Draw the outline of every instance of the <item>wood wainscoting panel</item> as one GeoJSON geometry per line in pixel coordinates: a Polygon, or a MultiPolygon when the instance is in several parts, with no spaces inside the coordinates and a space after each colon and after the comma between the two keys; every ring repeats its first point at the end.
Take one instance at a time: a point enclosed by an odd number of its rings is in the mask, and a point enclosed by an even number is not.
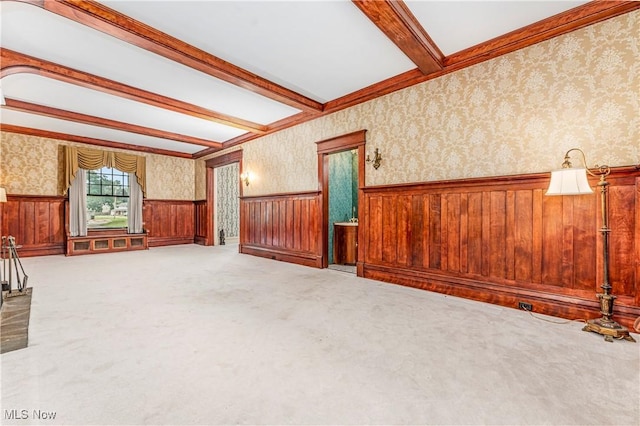
{"type": "Polygon", "coordinates": [[[240,242],[240,252],[309,266],[322,267],[321,238],[321,231],[319,223],[320,211],[320,195],[318,191],[313,192],[278,194],[262,196],[241,197],[240,212],[241,229],[240,242]]]}
{"type": "Polygon", "coordinates": [[[8,195],[6,203],[0,204],[0,227],[1,235],[15,237],[18,254],[23,257],[57,254],[64,254],[65,249],[64,208],[66,197],[56,196],[8,195]]]}
{"type": "Polygon", "coordinates": [[[195,239],[195,210],[193,201],[175,200],[144,200],[143,209],[143,215],[144,227],[147,232],[149,247],[153,247],[169,245],[194,243],[195,239]]]}
{"type": "MultiPolygon", "coordinates": [[[[595,194],[576,196],[544,196],[549,180],[549,174],[536,174],[363,188],[365,213],[360,224],[365,229],[363,270],[365,277],[412,286],[517,308],[519,300],[533,303],[534,311],[571,318],[592,318],[600,316],[596,293],[601,292],[603,263],[602,254],[600,195],[596,179],[590,179],[595,194]]],[[[633,167],[615,168],[609,177],[610,279],[616,296],[615,315],[618,321],[629,327],[640,314],[640,261],[638,257],[640,241],[640,169],[633,167]]]]}
{"type": "Polygon", "coordinates": [[[194,227],[195,231],[194,240],[196,244],[205,245],[207,244],[208,236],[208,231],[209,223],[211,219],[208,213],[207,200],[199,200],[194,202],[194,227]]]}

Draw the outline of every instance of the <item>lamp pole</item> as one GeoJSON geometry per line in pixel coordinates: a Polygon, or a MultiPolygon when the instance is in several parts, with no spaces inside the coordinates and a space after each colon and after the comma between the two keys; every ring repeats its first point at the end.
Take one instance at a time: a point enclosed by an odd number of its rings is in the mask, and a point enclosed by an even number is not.
{"type": "Polygon", "coordinates": [[[601,226],[600,231],[602,235],[602,240],[603,282],[601,286],[603,292],[597,294],[600,304],[601,318],[588,320],[582,331],[596,332],[603,335],[606,341],[612,342],[614,338],[635,341],[627,328],[622,326],[612,319],[614,306],[615,296],[611,294],[612,287],[610,283],[609,268],[609,237],[610,231],[608,220],[608,190],[609,182],[605,179],[611,170],[607,167],[600,167],[599,170],[600,179],[597,185],[600,189],[601,201],[601,226]]]}
{"type": "Polygon", "coordinates": [[[612,342],[614,338],[635,341],[629,334],[629,330],[612,320],[615,297],[611,293],[612,287],[610,283],[609,263],[609,237],[610,231],[608,219],[608,189],[609,183],[606,179],[611,170],[608,166],[595,166],[596,174],[588,168],[584,152],[577,148],[571,148],[565,155],[561,170],[557,170],[552,172],[549,188],[545,194],[550,195],[573,195],[592,194],[593,192],[588,182],[587,173],[594,177],[600,177],[597,185],[600,189],[601,226],[600,231],[602,235],[602,256],[603,272],[602,277],[603,281],[601,286],[602,292],[597,294],[600,304],[601,318],[588,320],[582,330],[594,332],[604,335],[606,341],[612,342]],[[574,150],[580,153],[584,169],[572,167],[569,154],[574,150]]]}

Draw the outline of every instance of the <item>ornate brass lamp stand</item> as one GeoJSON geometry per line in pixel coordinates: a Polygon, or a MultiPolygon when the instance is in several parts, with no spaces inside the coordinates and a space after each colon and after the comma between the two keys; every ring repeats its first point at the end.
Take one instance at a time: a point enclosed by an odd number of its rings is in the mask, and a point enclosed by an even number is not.
{"type": "Polygon", "coordinates": [[[614,338],[627,340],[635,342],[634,338],[629,334],[629,330],[612,319],[613,313],[615,296],[611,294],[612,287],[609,280],[609,236],[610,230],[608,222],[608,183],[606,178],[610,173],[610,168],[606,166],[595,166],[596,173],[587,168],[585,155],[583,151],[577,148],[572,148],[565,155],[561,170],[553,171],[550,184],[546,195],[575,195],[593,193],[588,183],[586,173],[599,178],[598,186],[601,194],[601,215],[602,225],[600,229],[602,235],[603,251],[603,282],[601,286],[602,293],[597,294],[600,304],[601,318],[589,320],[582,331],[590,331],[603,335],[606,341],[612,342],[614,338]],[[584,169],[572,168],[569,155],[573,150],[581,153],[584,169]]]}

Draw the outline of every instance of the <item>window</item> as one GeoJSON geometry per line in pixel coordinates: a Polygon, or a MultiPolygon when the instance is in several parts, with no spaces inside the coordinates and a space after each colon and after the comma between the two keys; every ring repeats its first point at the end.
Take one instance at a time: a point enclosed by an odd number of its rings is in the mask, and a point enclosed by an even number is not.
{"type": "Polygon", "coordinates": [[[129,176],[129,174],[114,168],[104,167],[98,170],[91,170],[87,171],[87,227],[92,229],[101,228],[126,228],[128,223],[129,176]]]}

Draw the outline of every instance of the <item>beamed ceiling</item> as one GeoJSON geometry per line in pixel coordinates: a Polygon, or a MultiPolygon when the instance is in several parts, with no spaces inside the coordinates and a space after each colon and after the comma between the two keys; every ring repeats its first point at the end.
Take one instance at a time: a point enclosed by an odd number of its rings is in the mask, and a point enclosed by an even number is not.
{"type": "Polygon", "coordinates": [[[6,105],[1,108],[1,128],[7,131],[188,158],[197,158],[501,55],[638,8],[640,2],[530,1],[507,2],[407,1],[156,1],[4,0],[0,2],[1,34],[1,86],[6,105]]]}

